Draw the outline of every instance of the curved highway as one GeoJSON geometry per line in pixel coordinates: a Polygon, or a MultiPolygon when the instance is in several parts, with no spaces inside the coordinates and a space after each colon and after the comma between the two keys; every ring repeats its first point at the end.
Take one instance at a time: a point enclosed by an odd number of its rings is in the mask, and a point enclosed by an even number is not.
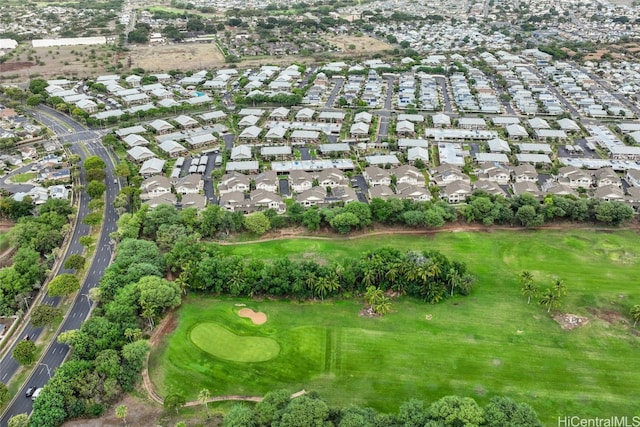
{"type": "MultiPolygon", "coordinates": [[[[31,112],[34,117],[54,132],[62,143],[71,143],[71,151],[84,159],[88,156],[97,155],[106,161],[106,192],[105,211],[102,232],[96,247],[93,260],[87,272],[84,282],[60,328],[58,333],[79,328],[89,315],[92,304],[88,296],[88,291],[96,286],[105,269],[109,265],[113,249],[109,237],[110,233],[117,230],[117,214],[113,206],[113,201],[119,190],[119,184],[115,180],[114,165],[108,152],[100,142],[101,135],[97,132],[88,129],[66,116],[52,109],[43,106],[31,112]]],[[[55,369],[63,363],[69,353],[69,346],[58,343],[56,334],[32,373],[19,390],[17,394],[0,418],[0,427],[7,427],[9,418],[20,413],[30,413],[32,409],[32,399],[24,397],[26,389],[31,386],[41,387],[49,380],[55,369]]],[[[80,198],[77,221],[65,256],[77,253],[82,253],[83,249],[79,242],[80,237],[89,233],[89,227],[82,223],[82,219],[89,213],[88,204],[88,197],[84,191],[80,198]]],[[[20,366],[12,359],[10,350],[0,362],[0,381],[7,382],[15,373],[20,366]]],[[[35,341],[43,330],[27,325],[17,336],[30,335],[35,341]]],[[[46,296],[42,303],[57,304],[58,300],[46,296]]],[[[57,274],[72,272],[60,267],[57,274]]],[[[80,178],[84,184],[84,171],[80,178]]]]}

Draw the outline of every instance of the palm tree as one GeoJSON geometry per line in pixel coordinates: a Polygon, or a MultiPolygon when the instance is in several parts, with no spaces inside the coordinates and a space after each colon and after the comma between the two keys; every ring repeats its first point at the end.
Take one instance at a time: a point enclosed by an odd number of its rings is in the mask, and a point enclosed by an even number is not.
{"type": "Polygon", "coordinates": [[[630,313],[632,318],[634,321],[633,327],[634,326],[635,328],[637,324],[640,319],[640,305],[634,305],[631,309],[630,313]]]}
{"type": "Polygon", "coordinates": [[[528,302],[526,303],[530,304],[530,302],[531,298],[536,296],[538,292],[538,288],[531,282],[526,282],[521,289],[521,293],[528,298],[528,302]]]}
{"type": "Polygon", "coordinates": [[[559,295],[549,288],[547,288],[543,293],[541,297],[539,302],[540,304],[548,307],[547,312],[550,312],[551,308],[555,308],[559,302],[560,298],[559,295]]]}
{"type": "Polygon", "coordinates": [[[528,283],[533,283],[533,276],[531,272],[525,270],[520,273],[520,279],[523,286],[528,283]]]}
{"type": "Polygon", "coordinates": [[[128,411],[128,407],[125,405],[118,405],[115,410],[115,414],[117,418],[122,419],[125,426],[127,425],[126,418],[128,411]]]}
{"type": "Polygon", "coordinates": [[[327,292],[334,292],[339,289],[340,285],[336,277],[332,275],[327,277],[322,277],[314,282],[313,288],[314,292],[321,296],[321,301],[323,301],[325,296],[327,292]]]}
{"type": "Polygon", "coordinates": [[[202,388],[204,389],[201,389],[198,395],[198,400],[205,406],[207,415],[207,418],[209,418],[208,405],[208,401],[210,397],[211,393],[210,392],[207,388],[202,388]]]}
{"type": "Polygon", "coordinates": [[[365,302],[369,305],[373,307],[375,303],[384,297],[383,291],[380,289],[374,286],[370,286],[366,288],[365,296],[365,302]]]}
{"type": "Polygon", "coordinates": [[[464,295],[468,295],[475,282],[475,277],[472,275],[467,273],[462,276],[461,279],[459,286],[462,294],[464,295]]]}
{"type": "Polygon", "coordinates": [[[453,296],[454,292],[454,288],[459,287],[462,281],[462,278],[457,270],[453,268],[450,268],[447,274],[447,280],[450,284],[451,288],[450,296],[453,296]]]}
{"type": "Polygon", "coordinates": [[[390,298],[387,297],[383,295],[382,298],[379,299],[374,303],[373,308],[374,312],[379,315],[383,315],[387,313],[391,310],[391,306],[392,306],[390,298]]]}
{"type": "Polygon", "coordinates": [[[561,279],[557,278],[554,282],[554,289],[557,295],[560,296],[565,296],[567,292],[566,287],[561,279]]]}

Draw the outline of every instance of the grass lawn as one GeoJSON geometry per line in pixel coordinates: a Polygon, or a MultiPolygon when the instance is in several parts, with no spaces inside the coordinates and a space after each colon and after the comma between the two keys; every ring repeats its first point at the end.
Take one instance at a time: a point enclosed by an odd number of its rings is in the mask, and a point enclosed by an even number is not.
{"type": "Polygon", "coordinates": [[[0,251],[4,251],[8,249],[10,244],[9,239],[9,237],[7,233],[3,232],[0,231],[0,251]]]}
{"type": "Polygon", "coordinates": [[[29,172],[25,173],[19,174],[11,177],[11,181],[15,183],[25,183],[32,179],[33,179],[37,177],[37,173],[35,172],[29,172]]]}
{"type": "Polygon", "coordinates": [[[546,425],[555,425],[558,415],[600,416],[637,415],[637,403],[640,399],[640,336],[632,332],[627,313],[632,304],[640,304],[640,249],[635,232],[599,232],[575,230],[564,232],[439,233],[428,237],[404,236],[381,236],[346,241],[291,240],[224,246],[226,253],[270,259],[275,255],[303,259],[344,260],[372,248],[387,244],[404,250],[435,248],[454,258],[464,260],[478,277],[477,286],[469,297],[457,297],[432,306],[406,298],[394,302],[394,311],[383,318],[360,318],[361,300],[313,302],[259,301],[189,297],[178,313],[178,326],[162,345],[152,350],[150,368],[152,380],[161,395],[181,390],[189,400],[195,400],[200,389],[206,386],[214,395],[233,394],[261,395],[278,388],[316,390],[333,405],[361,404],[394,413],[401,402],[415,396],[429,402],[451,393],[473,397],[483,405],[494,395],[505,395],[531,404],[546,425]],[[542,307],[521,297],[517,274],[529,269],[542,290],[557,276],[563,280],[569,291],[560,310],[589,317],[589,324],[571,331],[563,331],[542,307]],[[258,351],[264,343],[275,341],[279,346],[278,354],[263,362],[240,362],[218,352],[246,337],[268,338],[247,352],[258,351]],[[268,322],[259,326],[237,315],[240,303],[267,314],[268,322]]]}

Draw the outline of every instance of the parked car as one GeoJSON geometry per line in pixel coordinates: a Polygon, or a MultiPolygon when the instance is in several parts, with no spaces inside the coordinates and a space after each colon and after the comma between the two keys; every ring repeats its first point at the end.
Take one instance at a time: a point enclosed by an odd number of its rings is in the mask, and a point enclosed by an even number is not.
{"type": "Polygon", "coordinates": [[[26,390],[25,395],[25,397],[32,397],[34,394],[37,388],[38,387],[32,386],[31,386],[26,390]]]}

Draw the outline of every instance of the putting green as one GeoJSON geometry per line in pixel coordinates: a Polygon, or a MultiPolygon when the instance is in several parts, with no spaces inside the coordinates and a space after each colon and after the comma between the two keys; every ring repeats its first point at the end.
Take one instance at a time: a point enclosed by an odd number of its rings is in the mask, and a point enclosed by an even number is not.
{"type": "Polygon", "coordinates": [[[230,361],[241,362],[262,362],[270,360],[276,357],[280,351],[280,346],[276,341],[270,338],[250,336],[239,336],[220,325],[216,323],[199,323],[190,331],[190,339],[195,345],[204,351],[216,357],[230,361]]]}

